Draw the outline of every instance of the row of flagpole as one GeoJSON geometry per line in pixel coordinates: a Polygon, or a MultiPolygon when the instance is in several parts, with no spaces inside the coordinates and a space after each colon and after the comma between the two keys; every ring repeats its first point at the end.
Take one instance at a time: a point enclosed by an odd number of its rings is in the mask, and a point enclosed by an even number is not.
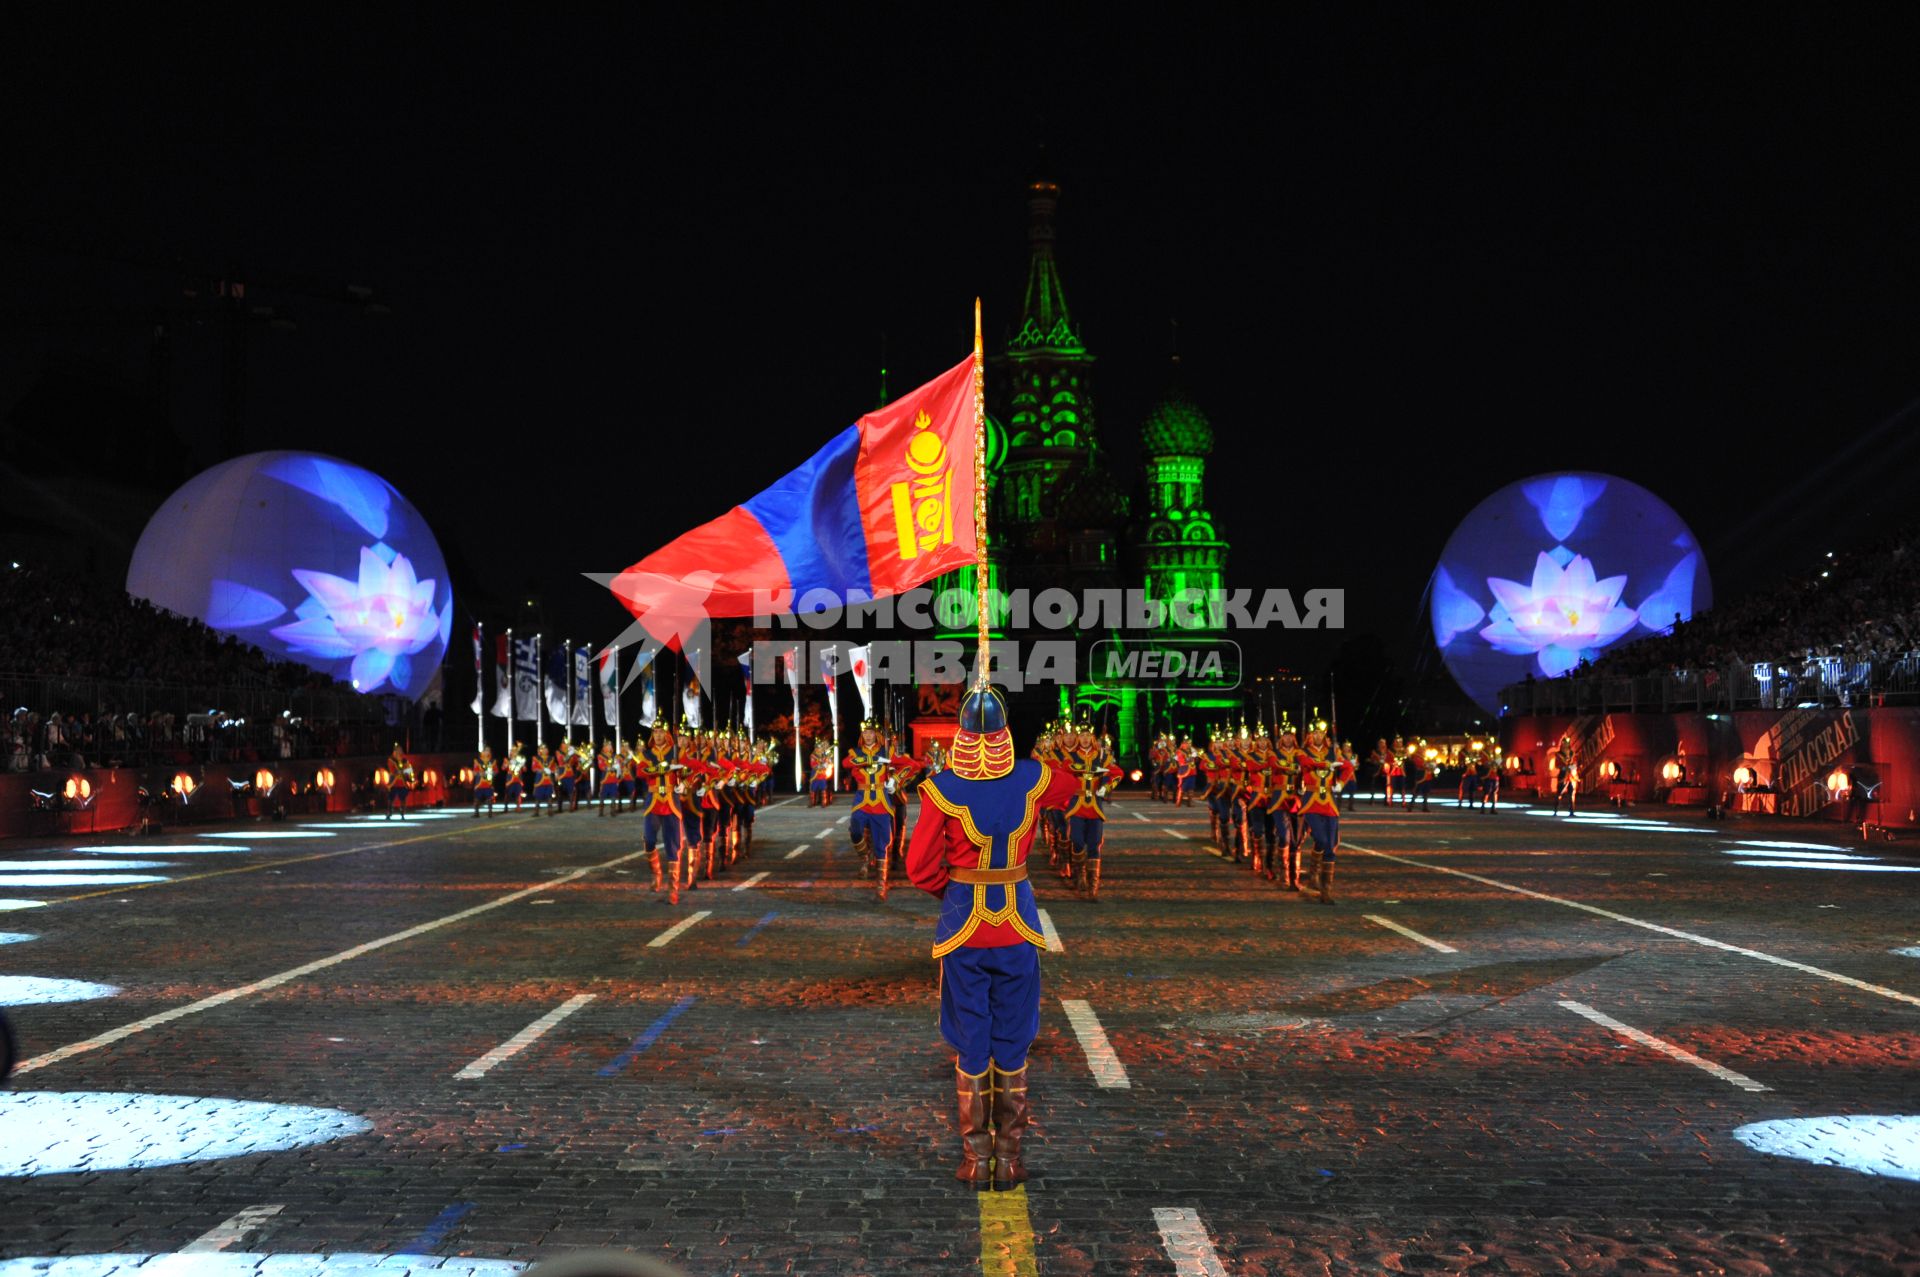
{"type": "MultiPolygon", "coordinates": [[[[563,640],[561,676],[557,681],[542,669],[542,634],[516,640],[511,627],[497,638],[493,654],[494,698],[489,708],[485,700],[487,652],[483,623],[473,625],[475,692],[470,708],[476,718],[476,749],[486,748],[486,722],[489,717],[507,720],[506,745],[510,750],[518,722],[533,720],[537,746],[544,743],[544,726],[549,717],[567,729],[565,739],[571,743],[575,726],[584,726],[590,745],[602,720],[612,732],[616,750],[625,746],[621,706],[620,645],[613,644],[598,653],[600,706],[596,714],[591,677],[594,649],[563,640]]],[[[848,647],[844,669],[840,647],[819,649],[818,682],[827,688],[832,740],[840,742],[838,676],[850,673],[867,717],[872,716],[873,692],[868,646],[848,647]]],[[[800,708],[801,646],[795,645],[779,655],[792,699],[796,787],[804,787],[800,708]]],[[[640,727],[651,729],[659,717],[655,658],[658,649],[642,650],[643,668],[628,673],[627,681],[639,680],[641,691],[640,727]]],[[[755,733],[753,654],[750,649],[737,657],[743,677],[742,724],[750,734],[755,733]]],[[[698,730],[705,720],[698,680],[692,678],[679,694],[682,720],[698,730]]],[[[834,782],[838,784],[840,750],[834,749],[834,782]]]]}

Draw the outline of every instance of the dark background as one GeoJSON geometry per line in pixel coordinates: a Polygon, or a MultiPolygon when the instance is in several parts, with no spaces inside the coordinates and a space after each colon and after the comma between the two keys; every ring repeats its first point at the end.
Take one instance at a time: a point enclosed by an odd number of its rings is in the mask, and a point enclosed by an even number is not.
{"type": "MultiPolygon", "coordinates": [[[[405,19],[368,9],[296,26],[283,15],[172,11],[137,30],[119,7],[23,25],[1,55],[6,177],[0,208],[0,453],[14,518],[71,492],[105,544],[131,536],[167,489],[232,448],[315,447],[369,465],[421,507],[447,550],[461,607],[497,627],[536,599],[545,629],[605,641],[624,614],[578,571],[617,569],[765,486],[875,401],[883,341],[895,394],[965,355],[971,297],[984,294],[991,347],[1016,317],[1026,253],[1022,183],[1042,162],[1062,184],[1059,251],[1069,304],[1095,354],[1100,433],[1132,475],[1139,423],[1164,387],[1173,318],[1191,387],[1218,431],[1207,484],[1236,586],[1346,587],[1349,665],[1419,681],[1425,581],[1453,524],[1497,485],[1555,467],[1601,468],[1641,482],[1674,505],[1703,540],[1719,597],[1756,590],[1858,535],[1904,520],[1915,490],[1910,405],[1920,390],[1913,25],[1895,10],[1735,11],[1342,9],[1253,25],[1192,19],[1141,27],[1107,10],[954,12],[936,29],[901,11],[836,20],[736,12],[697,27],[647,11],[405,19]],[[218,294],[221,279],[248,283],[241,320],[218,294]],[[228,359],[239,332],[245,388],[228,359]]],[[[1259,659],[1322,670],[1338,648],[1327,638],[1281,645],[1259,659]]]]}

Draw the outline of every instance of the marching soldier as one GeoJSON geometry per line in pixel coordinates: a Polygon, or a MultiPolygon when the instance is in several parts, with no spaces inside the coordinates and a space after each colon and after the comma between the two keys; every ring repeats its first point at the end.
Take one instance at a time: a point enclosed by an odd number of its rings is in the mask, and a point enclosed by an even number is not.
{"type": "MultiPolygon", "coordinates": [[[[618,816],[622,803],[622,785],[626,778],[624,774],[623,760],[611,740],[603,740],[599,758],[598,815],[602,817],[618,816]]],[[[626,787],[630,793],[630,780],[626,787]]]]}
{"type": "Polygon", "coordinates": [[[825,737],[815,737],[810,755],[810,766],[809,807],[832,805],[834,770],[834,744],[825,737]]]}
{"type": "Polygon", "coordinates": [[[660,891],[663,884],[663,863],[656,846],[664,849],[666,867],[671,879],[669,902],[677,906],[680,892],[680,854],[683,835],[679,789],[684,766],[678,759],[673,736],[663,721],[656,721],[646,744],[635,751],[635,776],[646,797],[643,837],[653,873],[653,891],[660,891]]]}
{"type": "Polygon", "coordinates": [[[483,744],[472,765],[473,779],[474,818],[479,818],[482,805],[486,807],[489,818],[494,814],[494,794],[496,764],[489,747],[483,744]]]}
{"type": "Polygon", "coordinates": [[[1310,723],[1305,747],[1295,751],[1295,759],[1300,771],[1303,798],[1302,813],[1307,835],[1314,841],[1315,857],[1305,870],[1308,880],[1316,880],[1320,903],[1334,904],[1331,889],[1338,846],[1340,814],[1336,799],[1340,788],[1353,778],[1353,764],[1341,756],[1333,742],[1328,740],[1326,720],[1316,719],[1310,723]]]}
{"type": "Polygon", "coordinates": [[[1191,789],[1196,766],[1196,753],[1190,736],[1183,734],[1173,759],[1173,769],[1176,807],[1191,805],[1191,789]]]}
{"type": "Polygon", "coordinates": [[[1301,769],[1298,760],[1297,736],[1290,721],[1283,718],[1272,764],[1274,780],[1269,807],[1276,824],[1275,833],[1281,843],[1283,878],[1282,885],[1297,892],[1302,890],[1299,871],[1302,817],[1301,769]]]}
{"type": "Polygon", "coordinates": [[[878,897],[884,901],[888,893],[890,864],[889,855],[893,835],[894,813],[892,794],[899,782],[894,760],[886,751],[885,738],[877,721],[870,718],[862,722],[857,744],[842,761],[855,781],[859,798],[847,824],[851,845],[861,859],[860,878],[866,880],[878,874],[878,897]]]}
{"type": "Polygon", "coordinates": [[[414,767],[402,750],[400,744],[396,743],[386,765],[388,773],[388,809],[385,818],[391,820],[397,810],[400,820],[405,821],[409,797],[414,785],[414,767]]]}
{"type": "Polygon", "coordinates": [[[575,786],[573,761],[570,743],[563,743],[556,748],[551,762],[550,773],[555,796],[551,815],[557,817],[565,805],[571,802],[575,786]]]}
{"type": "MultiPolygon", "coordinates": [[[[1042,809],[1039,814],[1048,845],[1050,866],[1057,869],[1063,879],[1071,877],[1071,853],[1070,834],[1064,811],[1057,809],[1042,809]]],[[[1049,766],[1065,768],[1066,764],[1064,754],[1065,726],[1049,723],[1040,733],[1030,754],[1031,758],[1049,766]]]]}
{"type": "Polygon", "coordinates": [[[1123,772],[1114,764],[1110,750],[1094,733],[1091,723],[1083,717],[1073,729],[1071,750],[1064,761],[1078,782],[1077,792],[1066,810],[1072,848],[1071,879],[1076,889],[1084,893],[1090,902],[1097,902],[1101,876],[1101,863],[1106,815],[1101,803],[1123,772]]]}
{"type": "Polygon", "coordinates": [[[1035,759],[1016,761],[1004,701],[995,688],[979,684],[964,697],[948,770],[922,784],[923,808],[909,850],[907,872],[912,883],[943,901],[931,954],[941,963],[941,1032],[956,1053],[956,1125],[962,1148],[956,1178],[974,1187],[1010,1189],[1026,1181],[1022,1140],[1030,1120],[1027,1056],[1040,1024],[1039,952],[1046,945],[1027,872],[1037,810],[1062,809],[1081,788],[1078,777],[1035,759]]]}
{"type": "Polygon", "coordinates": [[[517,811],[521,809],[524,800],[525,786],[525,774],[528,763],[523,742],[515,740],[512,745],[505,765],[506,779],[503,798],[517,811]]]}
{"type": "Polygon", "coordinates": [[[1574,814],[1579,785],[1579,764],[1577,748],[1571,734],[1567,732],[1560,740],[1550,762],[1554,772],[1555,797],[1553,814],[1558,815],[1562,797],[1566,798],[1568,816],[1574,814]]]}
{"type": "Polygon", "coordinates": [[[535,754],[529,765],[531,796],[535,803],[536,816],[540,814],[546,804],[550,803],[553,797],[553,784],[551,772],[551,760],[546,746],[542,743],[537,746],[535,754]]]}
{"type": "Polygon", "coordinates": [[[1271,881],[1275,880],[1275,822],[1272,810],[1272,786],[1276,775],[1270,741],[1264,723],[1257,723],[1249,742],[1242,775],[1243,826],[1248,844],[1252,871],[1271,881]]]}

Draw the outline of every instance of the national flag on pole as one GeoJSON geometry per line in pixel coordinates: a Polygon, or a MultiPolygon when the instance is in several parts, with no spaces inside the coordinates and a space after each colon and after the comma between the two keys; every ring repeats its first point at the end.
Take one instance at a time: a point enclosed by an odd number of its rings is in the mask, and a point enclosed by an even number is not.
{"type": "Polygon", "coordinates": [[[539,719],[540,714],[538,676],[535,638],[524,638],[513,641],[513,694],[514,717],[531,721],[539,719]]]}
{"type": "Polygon", "coordinates": [[[569,717],[567,680],[570,674],[567,668],[567,645],[564,643],[549,653],[545,654],[544,689],[545,702],[550,720],[560,725],[567,725],[569,717]]]}
{"type": "Polygon", "coordinates": [[[616,727],[620,724],[618,669],[618,644],[613,644],[600,655],[600,685],[603,713],[608,723],[616,727]]]}
{"type": "Polygon", "coordinates": [[[481,626],[477,624],[473,628],[472,634],[475,668],[475,694],[470,708],[475,715],[482,714],[484,699],[483,639],[481,626]]]}
{"type": "Polygon", "coordinates": [[[509,638],[501,634],[496,641],[495,672],[495,698],[491,711],[494,716],[505,718],[512,717],[513,705],[511,687],[509,638]]]}
{"type": "Polygon", "coordinates": [[[651,634],[673,647],[704,618],[751,615],[772,596],[789,610],[804,596],[845,601],[894,595],[975,560],[973,362],[971,357],[925,385],[856,420],[798,468],[753,498],[646,556],[614,579],[610,588],[651,634]]]}
{"type": "Polygon", "coordinates": [[[703,726],[701,698],[701,692],[697,679],[691,679],[682,693],[683,720],[693,729],[698,730],[703,726]]]}
{"type": "Polygon", "coordinates": [[[642,675],[640,725],[650,728],[655,725],[658,718],[656,683],[657,662],[649,660],[646,664],[642,675]]]}
{"type": "Polygon", "coordinates": [[[586,647],[574,648],[574,690],[572,706],[572,723],[592,726],[592,717],[590,649],[586,647]]]}
{"type": "Polygon", "coordinates": [[[849,648],[849,668],[863,707],[863,718],[872,718],[872,673],[870,663],[870,644],[849,648]]]}
{"type": "Polygon", "coordinates": [[[754,726],[753,698],[754,686],[752,663],[752,649],[741,653],[737,659],[742,673],[744,686],[743,711],[744,723],[750,734],[754,726]]]}
{"type": "Polygon", "coordinates": [[[840,738],[838,711],[838,693],[837,678],[840,671],[841,655],[837,647],[827,647],[818,652],[821,680],[826,685],[830,715],[831,730],[836,744],[840,738]]]}
{"type": "Polygon", "coordinates": [[[796,644],[781,655],[788,685],[794,697],[797,718],[799,703],[800,673],[802,649],[796,644]]]}

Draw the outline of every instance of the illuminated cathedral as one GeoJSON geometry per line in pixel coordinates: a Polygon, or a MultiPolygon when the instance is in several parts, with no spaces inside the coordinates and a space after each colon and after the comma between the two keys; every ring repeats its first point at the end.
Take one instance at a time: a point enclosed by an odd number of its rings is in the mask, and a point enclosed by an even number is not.
{"type": "MultiPolygon", "coordinates": [[[[1020,318],[1002,349],[988,357],[991,584],[1001,590],[1064,588],[1081,597],[1090,590],[1144,589],[1149,598],[1164,602],[1183,590],[1222,591],[1229,546],[1218,531],[1204,493],[1205,468],[1215,440],[1212,425],[1181,384],[1178,355],[1172,359],[1164,396],[1139,425],[1141,466],[1132,483],[1123,481],[1103,440],[1094,391],[1094,362],[1068,306],[1055,249],[1058,184],[1036,179],[1027,185],[1029,254],[1020,318]]],[[[1116,753],[1137,760],[1159,730],[1200,730],[1240,710],[1241,694],[1225,685],[1176,692],[1100,684],[1087,666],[1094,640],[1105,637],[1153,642],[1151,635],[1130,635],[1116,628],[1079,629],[1080,683],[1072,688],[1029,690],[1013,699],[1023,736],[1030,736],[1045,718],[1082,711],[1112,733],[1116,753]]],[[[973,569],[942,577],[935,590],[973,591],[973,569]]],[[[1010,631],[1001,623],[994,634],[1023,642],[1062,636],[1037,630],[1010,631]]],[[[1204,620],[1177,633],[1182,640],[1222,637],[1204,620]]],[[[951,637],[967,637],[963,616],[943,615],[951,637]]]]}

